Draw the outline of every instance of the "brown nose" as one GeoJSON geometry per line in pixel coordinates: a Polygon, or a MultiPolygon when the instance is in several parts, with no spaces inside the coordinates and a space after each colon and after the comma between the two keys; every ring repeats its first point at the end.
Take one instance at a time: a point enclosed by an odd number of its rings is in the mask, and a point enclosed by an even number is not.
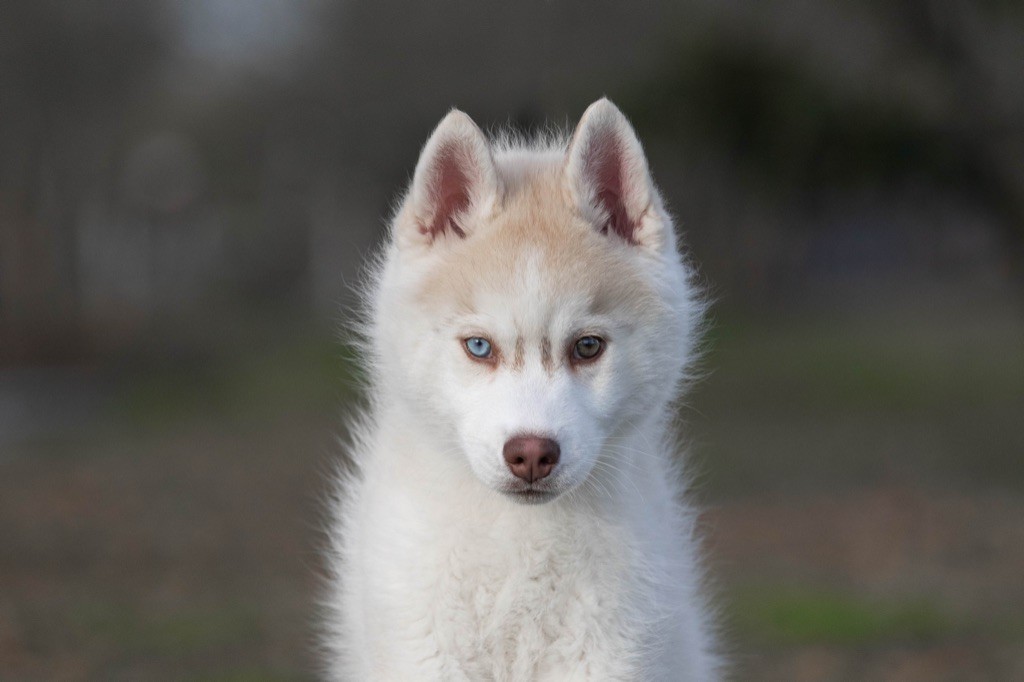
{"type": "Polygon", "coordinates": [[[503,449],[504,458],[511,472],[517,477],[529,483],[542,479],[548,476],[559,461],[560,449],[558,443],[552,439],[533,436],[519,436],[511,439],[506,442],[503,449]]]}

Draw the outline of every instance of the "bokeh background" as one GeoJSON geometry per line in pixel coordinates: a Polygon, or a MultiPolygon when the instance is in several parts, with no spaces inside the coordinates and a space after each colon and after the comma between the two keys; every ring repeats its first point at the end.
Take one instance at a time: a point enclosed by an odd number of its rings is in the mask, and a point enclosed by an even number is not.
{"type": "Polygon", "coordinates": [[[571,127],[588,103],[606,93],[633,119],[714,304],[702,381],[682,407],[715,584],[736,679],[759,680],[1024,680],[1024,6],[1011,0],[582,2],[528,0],[516,3],[257,0],[4,0],[0,9],[0,680],[308,680],[316,677],[312,630],[326,470],[340,453],[341,416],[355,396],[353,354],[337,332],[365,261],[431,127],[454,105],[488,128],[571,127]]]}

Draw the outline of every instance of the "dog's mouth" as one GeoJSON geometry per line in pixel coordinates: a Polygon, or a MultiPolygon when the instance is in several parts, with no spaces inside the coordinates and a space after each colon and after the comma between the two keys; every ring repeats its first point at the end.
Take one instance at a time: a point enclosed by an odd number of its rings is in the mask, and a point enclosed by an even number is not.
{"type": "Polygon", "coordinates": [[[506,488],[502,492],[512,499],[520,503],[529,504],[541,504],[551,500],[557,496],[556,492],[536,487],[531,485],[529,485],[519,488],[506,488]]]}

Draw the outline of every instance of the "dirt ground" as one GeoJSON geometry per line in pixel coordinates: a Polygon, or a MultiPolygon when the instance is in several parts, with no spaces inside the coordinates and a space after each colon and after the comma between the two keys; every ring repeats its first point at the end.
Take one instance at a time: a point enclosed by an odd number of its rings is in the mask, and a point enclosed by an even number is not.
{"type": "MultiPolygon", "coordinates": [[[[1020,468],[1024,382],[1016,328],[943,336],[927,328],[898,345],[877,333],[851,343],[849,334],[827,331],[815,336],[815,352],[792,347],[807,333],[723,326],[707,362],[715,368],[685,411],[709,556],[708,574],[721,608],[725,646],[737,680],[1024,680],[1024,496],[1020,468]],[[839,353],[860,363],[865,371],[825,370],[839,353]]],[[[0,680],[303,680],[316,678],[315,629],[324,475],[336,453],[337,409],[349,396],[334,383],[346,370],[334,364],[337,353],[317,343],[249,355],[230,369],[134,373],[98,383],[95,408],[83,430],[48,429],[4,443],[0,463],[0,680]]]]}

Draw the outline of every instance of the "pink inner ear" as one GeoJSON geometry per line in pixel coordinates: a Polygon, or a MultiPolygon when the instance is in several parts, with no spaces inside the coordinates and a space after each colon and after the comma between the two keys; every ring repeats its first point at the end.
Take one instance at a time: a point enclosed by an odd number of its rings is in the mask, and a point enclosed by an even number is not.
{"type": "Polygon", "coordinates": [[[430,225],[420,225],[420,231],[433,239],[449,230],[460,238],[465,238],[465,231],[455,222],[455,217],[470,205],[470,179],[465,167],[468,162],[464,153],[454,144],[449,144],[438,151],[431,172],[431,181],[429,185],[434,214],[430,225]]]}
{"type": "Polygon", "coordinates": [[[606,213],[606,222],[601,228],[602,233],[613,232],[631,243],[636,243],[635,232],[638,224],[629,217],[623,197],[625,191],[622,147],[613,134],[599,132],[588,148],[584,164],[587,176],[594,185],[595,195],[600,206],[606,213]]]}

